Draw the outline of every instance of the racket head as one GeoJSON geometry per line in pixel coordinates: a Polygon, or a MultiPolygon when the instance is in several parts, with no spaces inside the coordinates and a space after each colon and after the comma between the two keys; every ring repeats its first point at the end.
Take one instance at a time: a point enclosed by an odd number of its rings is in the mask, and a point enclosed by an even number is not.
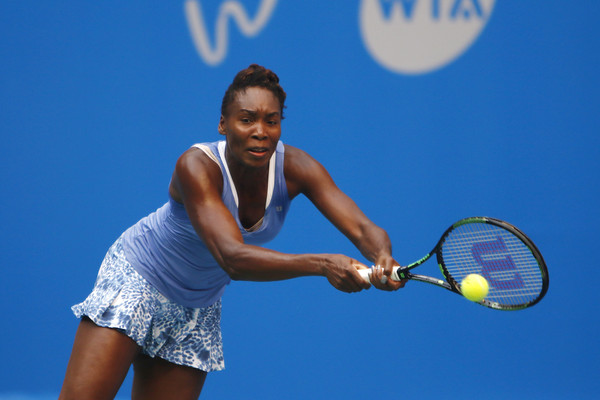
{"type": "Polygon", "coordinates": [[[549,280],[547,267],[540,252],[531,239],[514,226],[504,221],[488,217],[473,217],[460,220],[447,229],[438,243],[435,250],[438,263],[446,279],[454,291],[461,293],[460,283],[467,274],[478,274],[487,279],[489,286],[489,293],[479,304],[491,308],[501,310],[518,310],[533,306],[541,300],[548,290],[549,280]]]}

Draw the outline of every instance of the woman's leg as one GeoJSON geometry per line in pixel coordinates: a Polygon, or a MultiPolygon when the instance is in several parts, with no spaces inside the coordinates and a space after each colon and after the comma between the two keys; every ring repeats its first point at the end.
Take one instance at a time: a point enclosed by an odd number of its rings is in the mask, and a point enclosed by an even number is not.
{"type": "Polygon", "coordinates": [[[207,373],[201,370],[185,366],[177,365],[157,357],[153,358],[141,354],[134,360],[134,373],[132,395],[132,399],[146,400],[161,399],[196,400],[200,395],[207,373]]]}
{"type": "Polygon", "coordinates": [[[75,337],[72,353],[68,364],[65,378],[59,400],[114,399],[122,383],[126,376],[130,366],[140,350],[139,346],[130,338],[124,334],[114,329],[100,327],[84,316],[81,321],[75,337]]]}

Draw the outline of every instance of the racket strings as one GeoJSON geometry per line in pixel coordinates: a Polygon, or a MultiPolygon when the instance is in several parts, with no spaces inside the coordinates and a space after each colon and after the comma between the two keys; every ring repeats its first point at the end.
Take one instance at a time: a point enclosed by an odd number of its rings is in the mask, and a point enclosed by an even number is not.
{"type": "Polygon", "coordinates": [[[443,263],[449,275],[457,282],[461,282],[464,277],[473,273],[481,275],[488,281],[490,290],[486,300],[509,306],[523,305],[532,302],[540,296],[543,288],[543,276],[538,261],[530,248],[518,237],[509,231],[498,226],[485,223],[468,223],[454,228],[447,236],[441,248],[443,263]]]}

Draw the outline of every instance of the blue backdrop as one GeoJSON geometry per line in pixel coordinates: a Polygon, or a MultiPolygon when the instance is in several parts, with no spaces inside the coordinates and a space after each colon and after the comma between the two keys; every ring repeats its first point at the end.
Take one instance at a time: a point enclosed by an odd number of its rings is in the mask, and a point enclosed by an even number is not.
{"type": "MultiPolygon", "coordinates": [[[[409,263],[427,252],[448,225],[465,216],[488,215],[515,223],[535,241],[549,265],[551,285],[546,298],[532,309],[516,312],[490,311],[439,289],[414,282],[395,294],[371,291],[350,295],[337,292],[323,278],[307,278],[275,283],[232,283],[225,293],[223,323],[227,370],[209,375],[202,397],[217,399],[244,398],[280,399],[445,398],[597,398],[600,384],[599,316],[593,238],[599,224],[599,37],[596,21],[600,6],[597,1],[383,0],[344,2],[253,0],[237,1],[2,2],[0,3],[0,108],[2,207],[0,301],[4,310],[1,320],[0,399],[57,398],[78,322],[69,307],[88,295],[106,249],[124,229],[166,201],[168,183],[176,158],[194,142],[216,140],[221,97],[236,71],[254,62],[276,70],[289,97],[282,141],[305,149],[324,164],[339,184],[375,222],[389,230],[397,261],[409,263]]],[[[287,252],[338,252],[362,259],[359,253],[303,198],[295,200],[283,233],[268,247],[287,252]]],[[[128,398],[130,377],[118,396],[128,398]]]]}

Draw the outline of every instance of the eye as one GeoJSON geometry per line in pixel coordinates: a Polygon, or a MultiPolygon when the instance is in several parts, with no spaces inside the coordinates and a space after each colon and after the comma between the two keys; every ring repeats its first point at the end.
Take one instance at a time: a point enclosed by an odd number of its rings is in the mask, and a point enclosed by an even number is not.
{"type": "Polygon", "coordinates": [[[267,118],[267,124],[271,126],[275,126],[279,125],[281,121],[279,117],[276,115],[272,115],[267,118]]]}

